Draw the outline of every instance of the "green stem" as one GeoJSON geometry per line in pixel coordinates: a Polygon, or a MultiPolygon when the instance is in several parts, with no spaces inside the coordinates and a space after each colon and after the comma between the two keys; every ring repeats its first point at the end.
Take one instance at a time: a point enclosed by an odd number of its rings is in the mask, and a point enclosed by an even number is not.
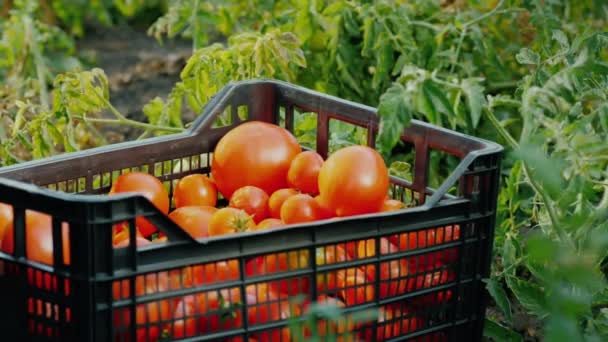
{"type": "Polygon", "coordinates": [[[199,0],[195,0],[194,3],[192,14],[190,19],[192,27],[193,41],[192,51],[194,52],[200,46],[199,43],[199,24],[197,19],[198,15],[199,7],[199,0]]]}
{"type": "Polygon", "coordinates": [[[38,43],[37,31],[31,18],[27,16],[23,18],[27,31],[26,36],[30,43],[30,48],[32,52],[36,69],[37,79],[38,81],[40,94],[39,95],[40,99],[40,103],[44,112],[50,108],[49,101],[49,97],[47,85],[46,80],[46,68],[38,43]]]}
{"type": "MultiPolygon", "coordinates": [[[[559,238],[564,242],[570,241],[565,230],[559,224],[558,216],[553,207],[552,202],[548,195],[530,174],[531,173],[527,164],[522,161],[523,170],[525,175],[534,191],[541,197],[550,219],[552,225],[559,238]]],[[[515,139],[505,130],[492,112],[488,109],[484,108],[483,112],[499,133],[513,149],[517,149],[519,145],[515,139]]]]}
{"type": "Polygon", "coordinates": [[[438,27],[434,25],[424,21],[420,21],[412,20],[414,21],[409,21],[409,22],[411,25],[423,27],[428,28],[437,32],[438,32],[442,30],[438,27]]]}
{"type": "Polygon", "coordinates": [[[91,118],[80,116],[75,115],[74,118],[85,121],[93,123],[97,123],[115,125],[123,125],[150,130],[155,130],[168,132],[175,133],[183,132],[183,128],[160,126],[141,122],[129,119],[113,119],[95,118],[91,118]]]}

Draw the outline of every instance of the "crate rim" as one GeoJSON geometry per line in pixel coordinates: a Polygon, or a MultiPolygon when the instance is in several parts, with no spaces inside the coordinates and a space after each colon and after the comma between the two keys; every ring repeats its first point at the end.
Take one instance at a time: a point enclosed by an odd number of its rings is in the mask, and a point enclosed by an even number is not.
{"type": "MultiPolygon", "coordinates": [[[[43,195],[66,203],[107,204],[116,203],[128,200],[143,200],[148,203],[145,197],[136,193],[126,193],[111,197],[103,194],[89,194],[67,193],[62,191],[49,189],[26,181],[16,180],[3,176],[5,174],[16,174],[20,170],[32,167],[41,167],[47,164],[71,160],[121,149],[127,149],[131,147],[171,141],[188,137],[193,137],[212,123],[216,106],[230,96],[241,87],[252,85],[269,85],[281,87],[314,96],[322,96],[333,101],[372,113],[377,116],[376,108],[330,95],[280,80],[265,78],[230,82],[214,95],[210,99],[205,105],[201,113],[184,132],[177,133],[135,141],[130,141],[96,147],[89,149],[42,158],[0,168],[0,186],[13,188],[31,195],[43,195]]],[[[430,209],[443,199],[450,187],[454,185],[460,175],[477,157],[501,152],[505,149],[498,143],[413,119],[409,125],[442,132],[477,143],[479,148],[474,149],[465,154],[458,165],[426,201],[421,205],[397,211],[398,214],[415,209],[425,211],[430,209]]],[[[394,215],[394,213],[374,213],[342,218],[340,220],[359,219],[372,215],[385,217],[394,215]]]]}

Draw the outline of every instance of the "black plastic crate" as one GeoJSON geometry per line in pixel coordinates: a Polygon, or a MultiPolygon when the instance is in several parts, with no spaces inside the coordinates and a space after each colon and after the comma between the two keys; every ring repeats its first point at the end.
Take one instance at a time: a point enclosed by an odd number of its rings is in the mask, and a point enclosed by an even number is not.
{"type": "MultiPolygon", "coordinates": [[[[287,320],[262,320],[260,314],[287,307],[288,297],[261,299],[267,283],[297,285],[311,300],[326,294],[347,297],[352,311],[390,306],[398,317],[384,317],[384,322],[357,326],[359,339],[428,340],[480,341],[487,298],[482,279],[489,275],[502,148],[497,144],[414,120],[401,136],[406,150],[414,154],[413,179],[409,181],[392,177],[391,195],[412,204],[410,208],[393,212],[334,219],[264,231],[195,241],[145,199],[137,195],[105,196],[117,175],[135,170],[149,172],[163,181],[171,193],[175,180],[192,173],[208,173],[213,147],[226,132],[243,121],[256,120],[277,123],[292,131],[300,114],[316,118],[316,138],[309,142],[325,158],[329,152],[328,139],[335,120],[359,127],[368,144],[373,146],[379,125],[375,109],[274,80],[255,80],[230,84],[213,97],[200,116],[185,133],[108,146],[0,168],[0,201],[14,207],[14,255],[0,253],[1,272],[2,334],[16,340],[140,341],[163,335],[165,329],[172,337],[207,331],[196,340],[215,341],[279,340],[287,320]],[[54,267],[26,260],[25,209],[52,215],[54,267]],[[169,242],[135,249],[133,242],[128,248],[113,249],[111,239],[112,224],[127,220],[132,229],[137,216],[145,216],[167,235],[169,242]],[[448,154],[460,160],[457,166],[436,190],[428,186],[430,153],[448,154]],[[352,249],[353,243],[372,239],[371,255],[359,255],[351,260],[330,263],[323,259],[335,248],[352,249]],[[376,274],[374,282],[362,276],[338,291],[330,288],[332,279],[352,275],[355,265],[376,274]],[[251,267],[269,267],[270,261],[283,258],[288,262],[285,272],[252,275],[251,267]],[[63,264],[62,221],[69,224],[71,263],[63,264]],[[400,250],[381,250],[383,238],[408,245],[400,250]],[[257,305],[242,299],[256,287],[257,305]],[[172,313],[185,307],[185,319],[174,321],[172,313]],[[381,269],[393,270],[390,277],[382,278],[381,269]],[[220,262],[233,268],[234,273],[226,273],[220,262]],[[236,304],[226,317],[226,303],[236,304]],[[353,294],[361,294],[364,302],[358,303],[353,294]],[[221,115],[226,126],[217,127],[221,115]]],[[[131,229],[131,241],[135,241],[135,232],[131,229]]]]}

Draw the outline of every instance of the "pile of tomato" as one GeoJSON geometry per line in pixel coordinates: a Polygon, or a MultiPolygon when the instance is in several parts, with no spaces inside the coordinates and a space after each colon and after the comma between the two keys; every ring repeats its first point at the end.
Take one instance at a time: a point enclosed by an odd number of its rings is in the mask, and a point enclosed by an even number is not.
{"type": "MultiPolygon", "coordinates": [[[[210,175],[192,173],[178,180],[174,185],[171,196],[159,179],[147,173],[133,172],[118,176],[108,195],[131,192],[141,194],[195,239],[282,227],[289,225],[405,208],[404,203],[389,198],[389,174],[383,159],[374,149],[364,146],[345,147],[333,153],[325,160],[315,151],[303,151],[293,135],[282,127],[262,122],[252,121],[237,126],[220,139],[214,151],[210,175]],[[228,203],[219,209],[218,203],[228,203]]],[[[310,293],[310,277],[303,276],[248,285],[244,294],[236,287],[137,305],[135,317],[137,325],[137,341],[154,341],[164,335],[179,338],[208,334],[242,327],[245,319],[250,327],[303,314],[309,309],[308,301],[295,306],[288,301],[293,296],[310,293]],[[246,317],[238,306],[247,303],[246,317]]],[[[383,262],[376,266],[371,260],[369,265],[316,273],[318,301],[345,307],[374,301],[441,284],[453,280],[454,274],[443,267],[457,259],[456,249],[446,249],[438,252],[383,262]],[[378,281],[379,294],[374,293],[378,281]]],[[[343,262],[354,259],[374,258],[378,250],[383,255],[459,240],[460,226],[447,226],[375,239],[348,242],[317,248],[315,258],[317,266],[343,262]]],[[[239,280],[240,270],[238,259],[198,265],[136,277],[134,288],[137,296],[190,287],[239,280]]],[[[389,305],[381,308],[377,332],[371,332],[353,324],[329,324],[320,320],[318,330],[338,333],[359,330],[352,340],[382,340],[407,333],[423,326],[423,318],[410,316],[410,310],[422,305],[433,305],[451,298],[452,292],[448,290],[411,300],[407,307],[389,305]]],[[[27,210],[26,215],[27,259],[53,265],[51,217],[47,215],[27,210]]],[[[245,266],[245,277],[252,277],[312,267],[307,250],[264,255],[248,260],[245,266]]],[[[138,246],[164,242],[167,238],[145,217],[136,217],[136,242],[138,246]]],[[[0,247],[3,252],[13,253],[12,207],[0,203],[0,247]]],[[[126,221],[113,226],[113,243],[115,248],[123,248],[129,245],[129,229],[126,221]]],[[[252,334],[250,341],[291,340],[291,333],[287,327],[275,331],[252,334]]],[[[115,310],[114,324],[119,334],[128,335],[131,316],[129,309],[115,310]]],[[[126,279],[113,282],[113,299],[130,299],[131,283],[126,279]]],[[[69,265],[68,224],[63,224],[64,263],[69,265]]]]}

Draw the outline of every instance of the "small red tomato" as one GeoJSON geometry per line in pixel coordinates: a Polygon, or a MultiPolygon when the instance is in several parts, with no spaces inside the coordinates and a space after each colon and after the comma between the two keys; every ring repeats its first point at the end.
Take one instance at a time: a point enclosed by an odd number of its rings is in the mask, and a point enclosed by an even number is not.
{"type": "Polygon", "coordinates": [[[374,283],[367,280],[366,274],[366,270],[359,268],[350,268],[343,272],[338,274],[339,278],[343,278],[339,281],[345,285],[340,292],[340,297],[343,299],[347,306],[350,306],[368,303],[374,300],[374,283]]]}
{"type": "Polygon", "coordinates": [[[12,206],[2,203],[0,203],[0,244],[4,237],[4,233],[8,229],[7,226],[12,225],[13,219],[13,213],[12,206]]]}
{"type": "Polygon", "coordinates": [[[178,225],[194,238],[204,238],[209,236],[208,231],[209,222],[212,216],[219,209],[209,206],[186,206],[175,209],[171,214],[170,212],[169,217],[178,225]]]}
{"type": "MultiPolygon", "coordinates": [[[[119,176],[113,185],[109,195],[120,193],[133,192],[138,193],[144,196],[164,214],[168,214],[169,208],[169,196],[163,184],[155,177],[149,174],[140,172],[131,172],[119,176]]],[[[155,226],[143,217],[136,217],[136,223],[137,227],[144,236],[148,236],[157,231],[155,226]]]]}
{"type": "Polygon", "coordinates": [[[269,216],[268,209],[268,204],[269,196],[261,189],[254,186],[246,186],[236,190],[230,199],[229,206],[234,208],[243,210],[252,217],[255,223],[259,223],[260,222],[269,216]]]}
{"type": "MultiPolygon", "coordinates": [[[[380,264],[380,280],[376,279],[376,273],[375,266],[371,265],[367,267],[367,276],[370,282],[381,281],[380,288],[380,298],[385,298],[389,296],[393,296],[402,294],[406,292],[406,278],[409,273],[408,263],[406,259],[400,259],[398,260],[385,261],[380,264]]],[[[374,238],[364,241],[360,241],[357,247],[357,258],[368,258],[376,256],[376,247],[374,238]]],[[[386,238],[380,238],[380,254],[384,255],[398,252],[398,248],[394,245],[386,238]]]]}
{"type": "Polygon", "coordinates": [[[279,227],[284,226],[284,223],[279,219],[271,218],[267,218],[262,221],[256,226],[256,230],[271,228],[279,227]]]}
{"type": "Polygon", "coordinates": [[[305,151],[300,153],[292,160],[287,176],[287,181],[289,186],[300,191],[314,196],[319,193],[318,182],[318,178],[319,172],[323,163],[323,158],[317,153],[313,151],[305,151]]]}
{"type": "Polygon", "coordinates": [[[399,210],[405,208],[405,204],[403,202],[396,200],[392,199],[388,199],[386,200],[385,200],[381,207],[380,211],[385,212],[399,210]]]}
{"type": "MultiPolygon", "coordinates": [[[[113,244],[115,247],[119,244],[124,243],[122,242],[126,240],[127,242],[124,246],[128,245],[129,235],[129,228],[125,228],[119,232],[115,233],[113,237],[113,244]]],[[[136,230],[136,238],[138,239],[140,238],[145,239],[139,230],[136,230]]],[[[138,240],[138,244],[139,246],[139,242],[138,240]]]]}
{"type": "Polygon", "coordinates": [[[214,182],[206,176],[202,174],[192,174],[187,176],[186,176],[179,180],[174,190],[173,196],[175,208],[178,208],[186,206],[208,206],[215,207],[217,202],[217,189],[214,182]]]}
{"type": "Polygon", "coordinates": [[[287,224],[310,222],[320,219],[320,210],[315,200],[310,195],[304,194],[298,194],[287,199],[283,204],[281,208],[281,220],[287,224]]]}
{"type": "Polygon", "coordinates": [[[208,229],[209,236],[214,236],[227,234],[231,234],[253,230],[255,229],[255,223],[247,213],[242,210],[228,207],[226,207],[215,212],[210,219],[208,229]]]}
{"type": "Polygon", "coordinates": [[[273,219],[274,218],[280,219],[280,211],[282,206],[286,199],[290,197],[299,193],[296,189],[287,188],[285,189],[281,189],[274,192],[270,197],[268,203],[270,215],[273,219]]]}

